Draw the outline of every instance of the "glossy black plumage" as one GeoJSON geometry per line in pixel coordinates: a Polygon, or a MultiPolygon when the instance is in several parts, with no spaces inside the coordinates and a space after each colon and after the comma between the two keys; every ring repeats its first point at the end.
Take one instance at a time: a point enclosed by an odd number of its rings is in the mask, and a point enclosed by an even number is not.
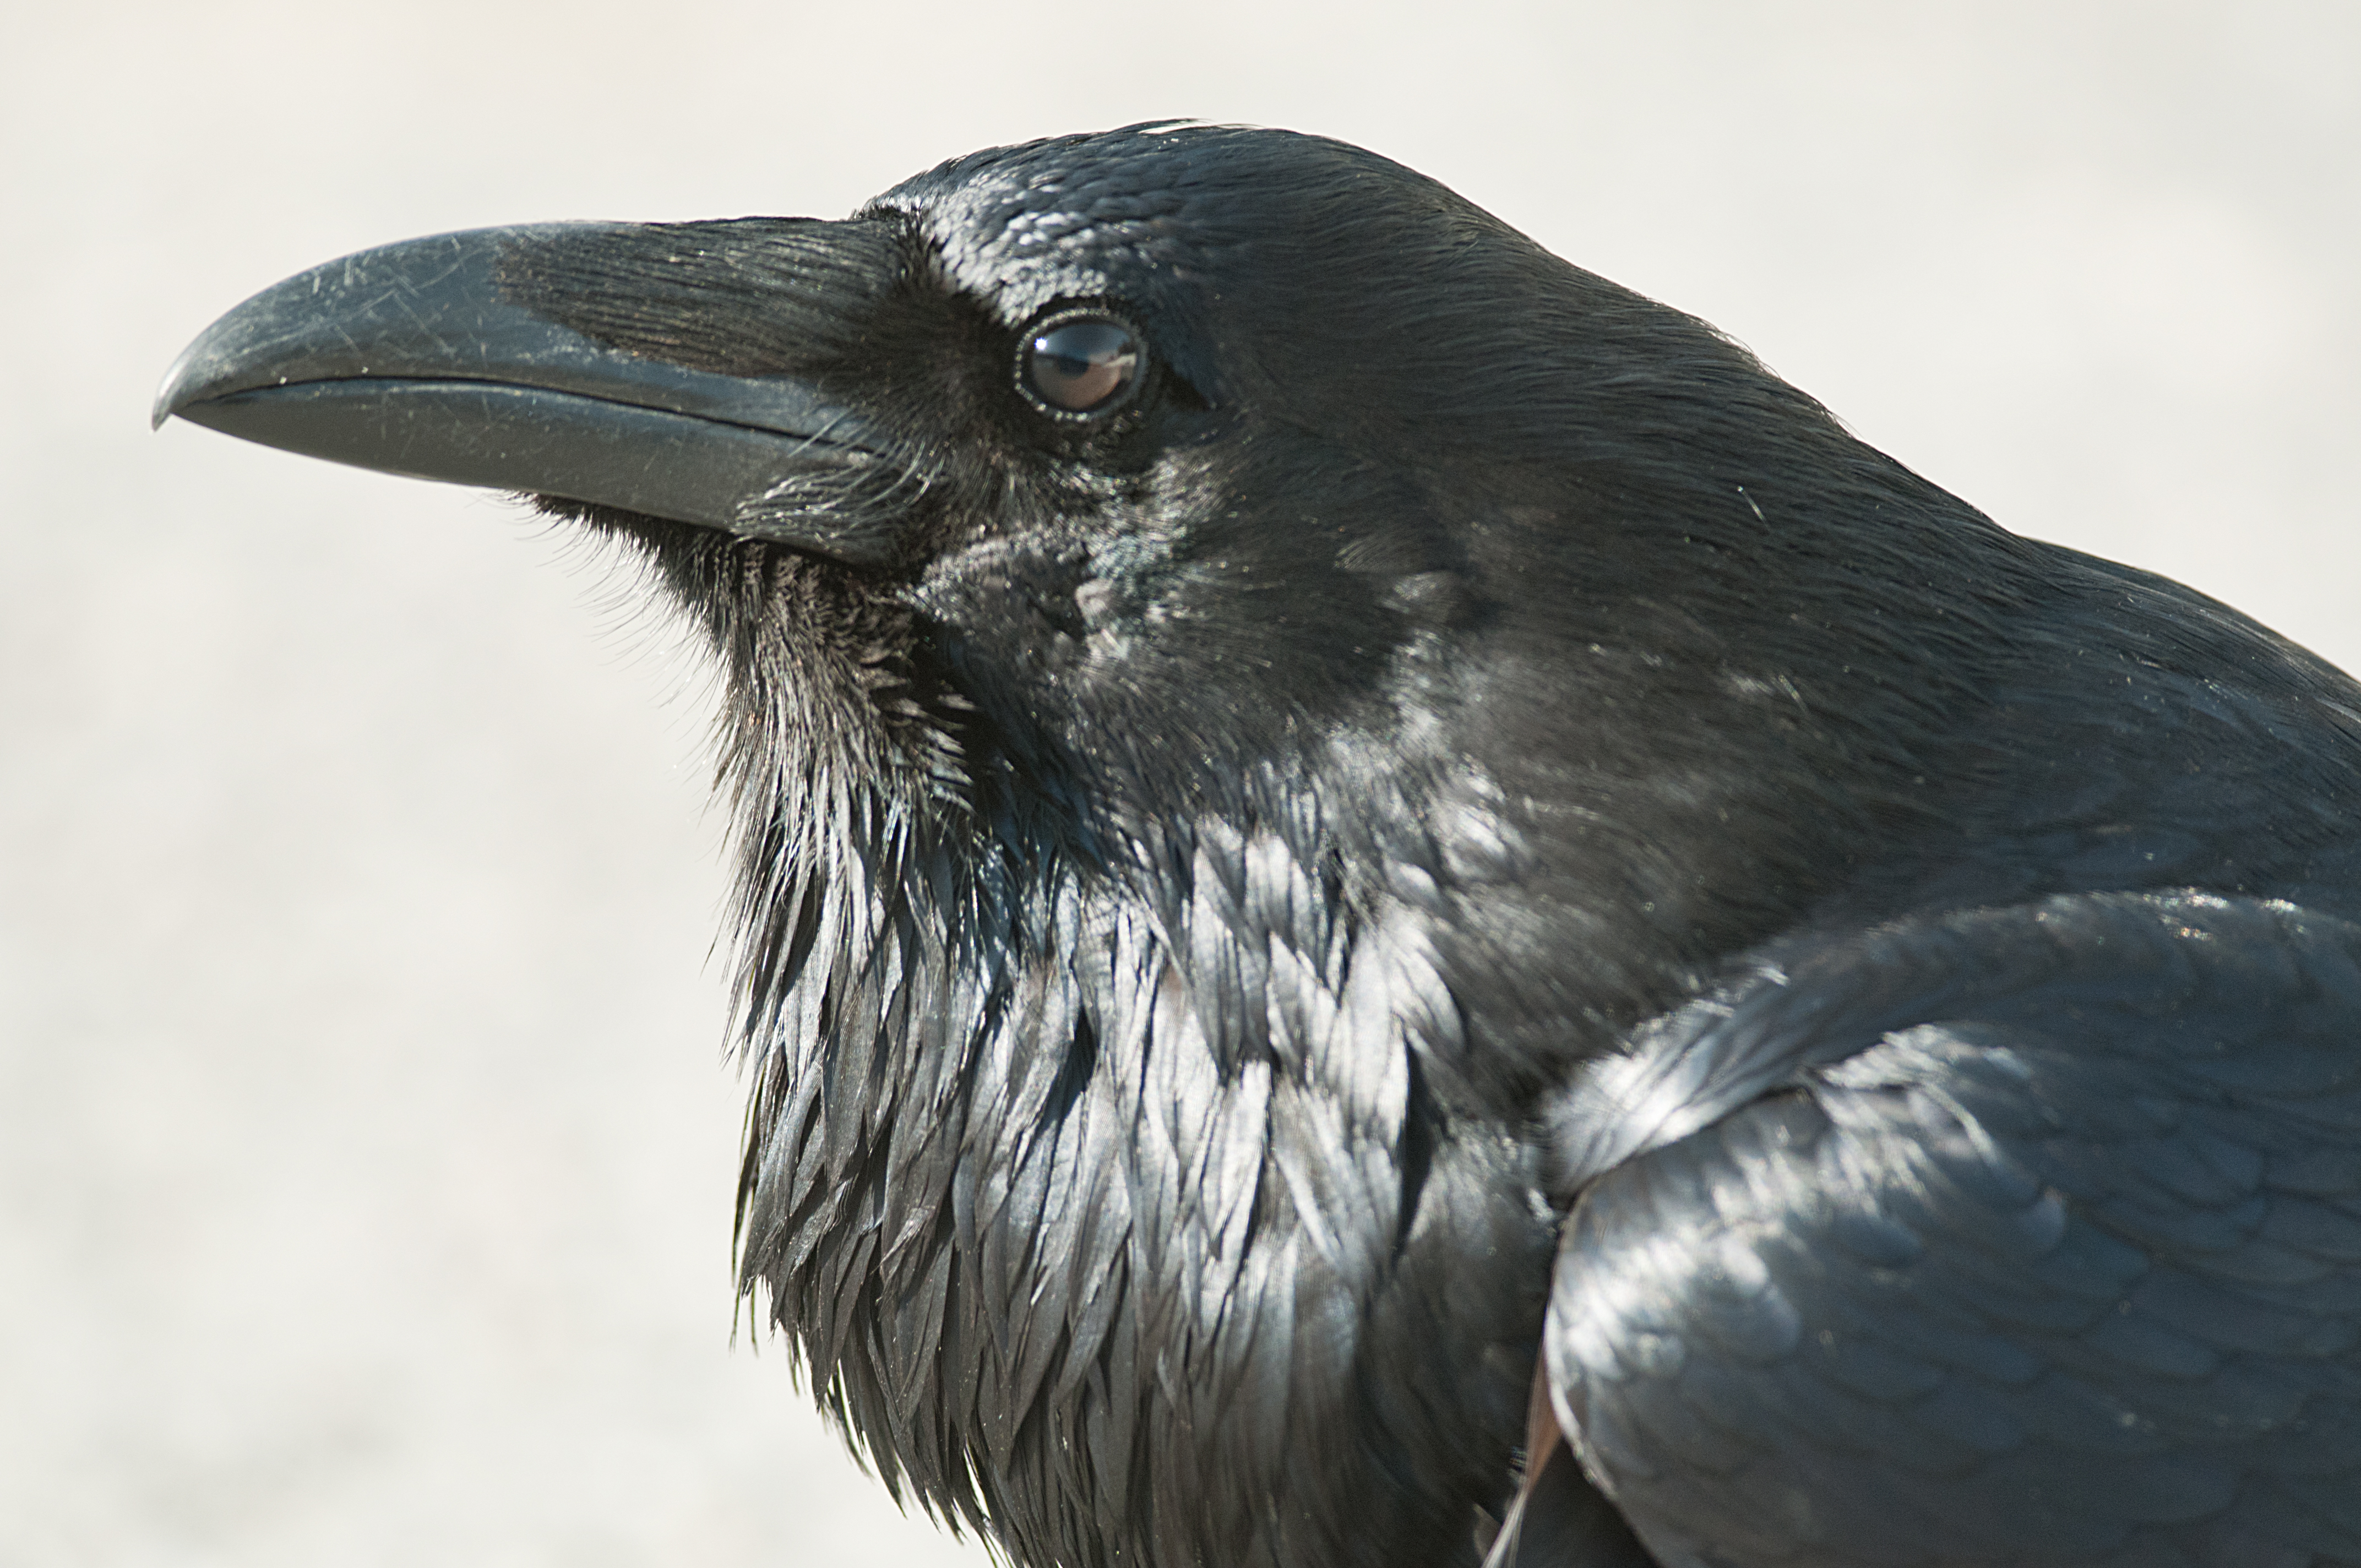
{"type": "MultiPolygon", "coordinates": [[[[1499,1560],[1617,1563],[2361,1563],[2361,694],[2347,678],[2187,588],[2010,534],[1873,451],[1709,328],[1568,267],[1432,182],[1339,143],[1222,127],[1139,127],[977,154],[899,186],[853,219],[523,232],[500,240],[497,311],[563,336],[572,364],[653,365],[797,389],[778,483],[695,526],[580,498],[544,503],[637,545],[726,667],[722,774],[743,829],[741,1029],[757,1080],[741,1197],[743,1268],[884,1477],[1038,1564],[1475,1563],[1506,1514],[1499,1560]],[[1149,360],[1136,395],[1104,420],[1060,419],[1018,385],[1029,330],[1080,306],[1137,326],[1149,360]],[[1568,1439],[1517,1500],[1537,1353],[1568,1439]]],[[[167,389],[166,404],[267,440],[284,399],[245,347],[167,389]]],[[[349,426],[335,455],[393,466],[378,427],[349,426]]],[[[440,344],[415,344],[401,375],[453,376],[440,344]]],[[[529,390],[573,430],[608,416],[529,390]]]]}

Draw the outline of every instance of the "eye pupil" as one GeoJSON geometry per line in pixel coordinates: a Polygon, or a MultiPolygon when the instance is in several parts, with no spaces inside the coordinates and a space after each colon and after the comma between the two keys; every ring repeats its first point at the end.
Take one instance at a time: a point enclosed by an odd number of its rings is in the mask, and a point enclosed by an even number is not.
{"type": "Polygon", "coordinates": [[[1113,409],[1129,391],[1139,373],[1141,351],[1136,333],[1125,323],[1103,317],[1086,317],[1058,323],[1038,333],[1028,345],[1024,371],[1030,391],[1051,409],[1082,414],[1113,409]]]}

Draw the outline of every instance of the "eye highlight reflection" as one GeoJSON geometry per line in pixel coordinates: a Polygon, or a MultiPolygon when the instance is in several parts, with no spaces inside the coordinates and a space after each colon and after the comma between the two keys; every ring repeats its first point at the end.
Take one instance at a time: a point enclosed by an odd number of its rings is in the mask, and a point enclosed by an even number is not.
{"type": "Polygon", "coordinates": [[[1054,413],[1096,415],[1112,411],[1126,400],[1137,383],[1144,356],[1137,332],[1127,323],[1106,315],[1082,314],[1051,321],[1035,331],[1023,352],[1020,377],[1024,390],[1045,408],[1054,413]]]}

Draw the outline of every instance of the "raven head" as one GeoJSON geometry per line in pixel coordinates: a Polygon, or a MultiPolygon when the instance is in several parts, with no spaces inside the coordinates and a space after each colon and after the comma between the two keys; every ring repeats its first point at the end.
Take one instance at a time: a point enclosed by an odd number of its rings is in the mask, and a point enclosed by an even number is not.
{"type": "Polygon", "coordinates": [[[1844,436],[1820,410],[1707,326],[1575,269],[1439,185],[1366,151],[1312,137],[1228,127],[1153,125],[976,153],[905,182],[851,219],[540,225],[439,236],[345,258],[272,289],[215,324],[176,365],[157,408],[252,440],[393,472],[518,490],[647,543],[692,610],[741,654],[766,649],[794,729],[849,747],[848,763],[957,809],[974,704],[996,749],[1099,798],[1158,810],[1235,788],[1259,766],[1396,705],[1405,657],[1521,599],[1554,596],[1566,630],[1645,669],[1652,641],[1737,644],[1766,569],[1841,548],[1875,598],[1905,557],[1926,569],[1922,514],[1965,511],[1844,436]],[[1824,540],[1782,493],[1829,486],[1886,503],[1894,541],[1824,540]],[[740,618],[767,604],[762,638],[740,618]]]}
{"type": "Polygon", "coordinates": [[[1147,125],[974,154],[903,183],[850,219],[531,226],[423,239],[335,262],[262,294],[209,329],[173,371],[158,412],[370,468],[511,489],[640,546],[728,667],[723,759],[742,835],[744,1034],[760,1075],[741,1198],[747,1283],[767,1287],[832,1409],[897,1478],[1037,1562],[1365,1561],[1375,1539],[1422,1563],[1467,1557],[1469,1510],[1499,1506],[1522,1425],[1554,1222],[1536,1196],[1533,1099],[1555,1071],[1704,985],[1716,960],[1791,921],[1914,815],[1914,743],[1973,682],[1991,619],[2029,588],[2017,542],[1874,452],[1707,326],[1574,269],[1433,182],[1356,148],[1282,132],[1147,125]]]}

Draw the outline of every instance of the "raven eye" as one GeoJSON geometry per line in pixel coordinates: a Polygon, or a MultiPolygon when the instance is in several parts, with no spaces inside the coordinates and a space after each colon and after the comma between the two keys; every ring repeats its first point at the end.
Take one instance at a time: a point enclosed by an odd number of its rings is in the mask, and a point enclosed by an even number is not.
{"type": "Polygon", "coordinates": [[[1098,415],[1112,411],[1126,400],[1137,382],[1143,354],[1137,333],[1126,323],[1100,314],[1073,315],[1042,324],[1028,339],[1021,356],[1020,380],[1024,389],[1049,411],[1057,413],[1098,415]]]}

